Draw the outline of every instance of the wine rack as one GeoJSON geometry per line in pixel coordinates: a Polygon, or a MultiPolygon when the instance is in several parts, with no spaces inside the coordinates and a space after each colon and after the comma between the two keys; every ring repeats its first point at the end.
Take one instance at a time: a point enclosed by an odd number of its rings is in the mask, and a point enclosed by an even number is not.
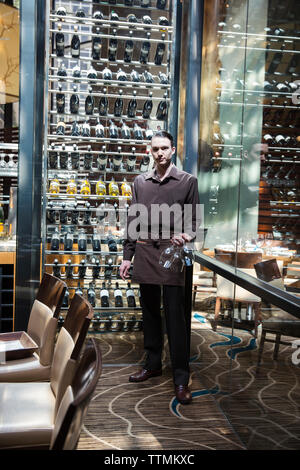
{"type": "Polygon", "coordinates": [[[138,331],[142,326],[138,287],[119,278],[119,267],[122,260],[124,222],[131,200],[132,182],[137,175],[153,168],[148,145],[155,130],[168,128],[172,86],[173,2],[160,0],[110,1],[102,2],[62,0],[52,2],[49,17],[48,109],[47,118],[45,172],[45,193],[44,270],[65,280],[69,287],[62,308],[63,314],[75,292],[79,292],[89,299],[96,312],[91,326],[94,331],[138,331]]]}

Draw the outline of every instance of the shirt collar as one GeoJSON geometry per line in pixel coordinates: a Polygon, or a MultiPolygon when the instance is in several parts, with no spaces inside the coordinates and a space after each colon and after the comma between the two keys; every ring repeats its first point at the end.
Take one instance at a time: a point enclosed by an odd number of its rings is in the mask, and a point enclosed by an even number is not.
{"type": "MultiPolygon", "coordinates": [[[[178,180],[180,179],[178,170],[176,166],[172,163],[170,168],[166,171],[168,171],[167,177],[166,175],[165,179],[171,177],[178,180]]],[[[152,179],[158,180],[155,168],[145,176],[145,180],[152,179]]]]}

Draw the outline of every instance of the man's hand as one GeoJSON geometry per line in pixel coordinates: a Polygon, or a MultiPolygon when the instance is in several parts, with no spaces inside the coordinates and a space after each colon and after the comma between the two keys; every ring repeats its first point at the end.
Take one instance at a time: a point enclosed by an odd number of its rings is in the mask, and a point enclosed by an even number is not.
{"type": "Polygon", "coordinates": [[[128,273],[131,266],[131,261],[125,260],[123,260],[121,264],[119,269],[120,275],[123,280],[127,280],[125,279],[129,278],[129,273],[128,273]]]}
{"type": "Polygon", "coordinates": [[[183,233],[174,235],[173,236],[171,239],[171,242],[173,245],[181,247],[182,246],[187,242],[190,242],[192,238],[191,236],[185,233],[183,233]]]}

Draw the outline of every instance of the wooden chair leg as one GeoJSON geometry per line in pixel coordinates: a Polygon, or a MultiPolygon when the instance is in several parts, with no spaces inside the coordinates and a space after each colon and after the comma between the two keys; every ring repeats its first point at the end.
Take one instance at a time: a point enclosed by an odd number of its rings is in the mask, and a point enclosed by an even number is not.
{"type": "Polygon", "coordinates": [[[260,345],[259,349],[257,362],[256,373],[258,373],[261,360],[263,352],[265,340],[266,335],[266,331],[264,330],[262,330],[261,338],[260,341],[260,345]]]}
{"type": "Polygon", "coordinates": [[[279,349],[281,336],[281,333],[276,333],[276,338],[274,350],[273,355],[273,359],[276,360],[277,360],[278,356],[279,349]]]}
{"type": "Polygon", "coordinates": [[[221,305],[221,299],[220,297],[216,297],[215,309],[214,318],[214,325],[213,330],[216,331],[217,327],[218,319],[220,311],[221,305]]]}

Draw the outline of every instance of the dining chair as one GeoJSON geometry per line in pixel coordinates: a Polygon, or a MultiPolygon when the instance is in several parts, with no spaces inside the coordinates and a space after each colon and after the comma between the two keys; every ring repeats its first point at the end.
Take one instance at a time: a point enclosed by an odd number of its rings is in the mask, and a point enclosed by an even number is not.
{"type": "MultiPolygon", "coordinates": [[[[257,337],[257,331],[258,323],[261,318],[260,305],[261,307],[261,299],[247,290],[217,274],[216,277],[216,285],[217,287],[213,331],[216,331],[218,324],[219,317],[222,306],[222,300],[231,301],[239,304],[239,309],[242,304],[246,304],[247,309],[253,307],[254,313],[254,336],[257,337]]],[[[262,253],[234,252],[215,248],[215,259],[237,268],[241,271],[252,276],[256,276],[254,265],[262,260],[262,253]]]]}
{"type": "MultiPolygon", "coordinates": [[[[35,381],[48,380],[50,375],[51,365],[53,359],[53,355],[58,323],[58,319],[61,307],[67,286],[65,282],[48,273],[44,273],[43,277],[30,313],[26,334],[36,345],[38,349],[34,353],[27,356],[13,360],[13,359],[0,364],[0,382],[7,381],[35,381]]],[[[0,343],[9,336],[9,340],[12,341],[20,337],[20,332],[0,333],[0,343]]]]}
{"type": "Polygon", "coordinates": [[[73,298],[63,326],[59,333],[55,347],[49,382],[12,382],[0,383],[0,448],[30,447],[34,443],[41,446],[50,444],[55,421],[61,401],[67,388],[72,382],[80,355],[94,311],[88,301],[76,293],[73,298]]]}
{"type": "Polygon", "coordinates": [[[82,426],[91,400],[102,371],[102,357],[99,342],[91,338],[87,344],[78,368],[76,371],[72,384],[67,387],[59,408],[55,421],[50,444],[50,450],[60,451],[61,450],[76,450],[82,426]]]}

